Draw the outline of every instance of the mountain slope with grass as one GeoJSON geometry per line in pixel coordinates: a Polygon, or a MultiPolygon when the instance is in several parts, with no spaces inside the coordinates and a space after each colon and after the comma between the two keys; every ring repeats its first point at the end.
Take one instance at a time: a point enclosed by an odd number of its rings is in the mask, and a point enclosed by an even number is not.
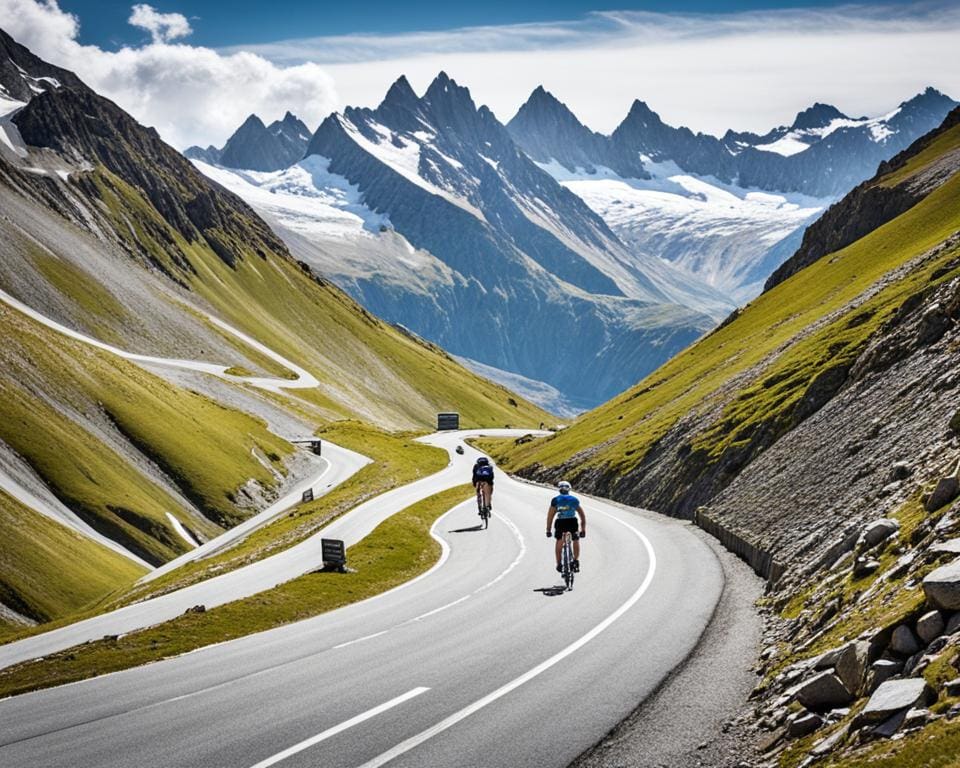
{"type": "Polygon", "coordinates": [[[952,765],[934,758],[936,741],[957,739],[960,684],[960,494],[960,110],[953,111],[941,126],[881,167],[877,175],[838,204],[795,257],[789,274],[695,345],[630,390],[550,438],[496,448],[505,462],[525,475],[542,479],[565,477],[584,489],[693,520],[747,560],[769,583],[764,609],[769,621],[756,699],[744,716],[753,744],[779,765],[909,765],[919,749],[931,759],[923,765],[952,765]]]}
{"type": "MultiPolygon", "coordinates": [[[[173,148],[69,73],[41,61],[0,31],[0,202],[0,473],[77,521],[72,529],[47,508],[30,509],[32,527],[63,526],[63,545],[86,525],[148,564],[161,564],[258,512],[294,484],[318,472],[316,459],[292,443],[337,420],[354,418],[387,430],[430,430],[438,411],[459,410],[465,426],[536,425],[553,417],[509,391],[467,371],[443,350],[375,317],[290,254],[283,243],[243,201],[207,179],[173,148]]],[[[57,620],[130,583],[143,570],[122,556],[103,556],[100,545],[76,549],[76,574],[93,567],[101,573],[90,588],[56,595],[23,585],[44,583],[56,558],[42,558],[27,537],[10,538],[11,591],[28,597],[0,599],[11,619],[57,620]]],[[[14,502],[5,506],[4,519],[20,513],[14,502]]]]}

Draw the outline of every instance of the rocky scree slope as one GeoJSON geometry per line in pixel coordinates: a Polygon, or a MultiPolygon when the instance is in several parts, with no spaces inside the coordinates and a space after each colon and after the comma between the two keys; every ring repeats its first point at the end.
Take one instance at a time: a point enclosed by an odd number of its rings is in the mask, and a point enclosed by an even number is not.
{"type": "Polygon", "coordinates": [[[637,387],[547,440],[514,446],[503,456],[524,474],[542,479],[573,478],[577,486],[672,514],[692,517],[769,578],[767,647],[758,668],[764,678],[742,723],[755,730],[763,765],[948,765],[960,741],[958,661],[960,595],[960,365],[960,126],[955,113],[871,180],[880,197],[858,190],[843,204],[851,217],[879,221],[871,202],[922,188],[923,198],[851,243],[797,271],[637,387]]]}

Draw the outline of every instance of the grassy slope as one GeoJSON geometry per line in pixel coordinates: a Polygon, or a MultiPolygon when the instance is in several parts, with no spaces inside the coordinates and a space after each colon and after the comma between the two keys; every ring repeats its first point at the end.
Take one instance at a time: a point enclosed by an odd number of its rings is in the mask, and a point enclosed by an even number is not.
{"type": "MultiPolygon", "coordinates": [[[[169,227],[140,193],[106,170],[97,169],[95,176],[105,212],[116,222],[118,234],[129,239],[128,247],[145,249],[155,262],[176,273],[168,252],[170,245],[159,243],[152,233],[164,230],[194,271],[181,277],[227,321],[278,352],[304,366],[322,382],[320,397],[323,408],[395,428],[428,427],[438,411],[459,410],[465,426],[533,425],[554,418],[500,386],[472,374],[434,346],[413,339],[368,313],[334,285],[315,281],[290,260],[270,253],[266,258],[238,244],[240,258],[233,267],[226,264],[202,240],[190,243],[169,227]],[[132,231],[125,222],[136,216],[132,231]]],[[[317,393],[298,392],[295,396],[313,400],[317,393]]]]}
{"type": "Polygon", "coordinates": [[[0,372],[0,437],[26,459],[61,499],[94,527],[157,563],[183,552],[184,544],[167,521],[167,510],[205,535],[215,535],[218,527],[191,514],[90,430],[89,416],[104,413],[131,442],[154,460],[211,519],[228,523],[244,516],[229,499],[251,477],[268,487],[275,483],[274,477],[250,452],[255,446],[280,469],[282,457],[293,448],[267,431],[263,422],[239,412],[228,410],[202,396],[172,386],[135,365],[52,332],[4,305],[0,307],[3,368],[0,372]]]}
{"type": "Polygon", "coordinates": [[[0,697],[58,685],[178,655],[198,648],[307,618],[376,595],[405,582],[430,568],[440,556],[440,545],[428,533],[434,521],[458,503],[470,497],[470,488],[464,485],[443,492],[415,504],[382,523],[365,539],[348,550],[348,564],[357,572],[344,574],[320,572],[308,574],[250,598],[221,606],[200,614],[188,614],[153,628],[126,635],[115,641],[99,641],[0,671],[0,697]]]}
{"type": "MultiPolygon", "coordinates": [[[[0,553],[0,602],[37,621],[45,621],[63,616],[82,608],[114,591],[127,586],[144,573],[144,569],[126,558],[27,508],[0,490],[0,540],[4,541],[0,553]]],[[[0,624],[0,640],[7,633],[0,624]]]]}
{"type": "Polygon", "coordinates": [[[134,588],[114,601],[110,607],[131,603],[169,592],[200,581],[214,574],[221,574],[273,554],[302,540],[348,510],[379,494],[441,470],[448,464],[448,456],[444,450],[413,441],[412,435],[387,433],[355,421],[337,422],[317,432],[321,437],[369,456],[374,461],[328,494],[306,504],[302,504],[219,554],[185,565],[155,580],[134,588]]]}
{"type": "MultiPolygon", "coordinates": [[[[607,465],[622,473],[637,465],[649,448],[686,414],[701,412],[715,403],[723,386],[785,345],[786,349],[764,373],[763,378],[740,390],[736,398],[726,404],[721,418],[699,437],[697,446],[715,456],[730,444],[747,438],[760,419],[777,419],[785,429],[790,426],[790,411],[811,381],[825,369],[849,360],[908,294],[923,287],[936,267],[930,267],[894,284],[857,312],[847,313],[805,339],[796,340],[810,325],[846,304],[893,269],[930,249],[960,228],[960,174],[950,180],[909,211],[851,245],[812,265],[753,301],[736,319],[699,341],[630,390],[582,417],[571,427],[555,435],[508,451],[507,459],[514,468],[533,464],[558,465],[592,446],[600,446],[585,459],[589,465],[607,465]]],[[[954,254],[945,254],[939,261],[945,261],[954,254]]]]}

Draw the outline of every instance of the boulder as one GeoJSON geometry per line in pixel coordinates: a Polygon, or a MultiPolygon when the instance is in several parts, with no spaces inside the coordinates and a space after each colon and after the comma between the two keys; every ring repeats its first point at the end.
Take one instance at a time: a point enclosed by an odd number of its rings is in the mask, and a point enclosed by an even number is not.
{"type": "Polygon", "coordinates": [[[960,678],[956,678],[945,683],[944,688],[948,696],[954,697],[956,696],[960,696],[960,678]]]}
{"type": "Polygon", "coordinates": [[[835,671],[846,689],[854,695],[858,695],[863,688],[869,663],[870,643],[864,640],[858,640],[849,643],[841,648],[835,659],[835,671]]]}
{"type": "Polygon", "coordinates": [[[831,752],[845,739],[848,734],[849,730],[848,726],[843,726],[817,743],[811,750],[810,754],[814,757],[821,757],[831,752]]]}
{"type": "Polygon", "coordinates": [[[951,418],[949,422],[949,428],[955,433],[960,434],[960,410],[958,410],[951,418]]]}
{"type": "Polygon", "coordinates": [[[901,624],[895,628],[891,638],[890,649],[892,652],[902,656],[911,656],[920,650],[920,645],[912,629],[907,624],[901,624]]]}
{"type": "Polygon", "coordinates": [[[960,611],[951,615],[946,624],[945,634],[952,635],[956,633],[960,628],[960,611]]]}
{"type": "Polygon", "coordinates": [[[799,738],[810,734],[818,729],[823,725],[824,721],[822,717],[815,713],[807,711],[802,711],[793,716],[787,724],[787,732],[790,737],[795,738],[799,738]]]}
{"type": "Polygon", "coordinates": [[[934,610],[923,615],[918,621],[916,627],[916,633],[923,642],[928,645],[943,633],[945,628],[945,624],[943,616],[940,611],[934,610]]]}
{"type": "Polygon", "coordinates": [[[858,551],[864,551],[873,547],[896,533],[899,529],[899,523],[894,520],[886,518],[882,518],[865,526],[860,535],[857,547],[858,551]]]}
{"type": "Polygon", "coordinates": [[[805,681],[796,688],[796,699],[808,709],[816,711],[824,711],[848,703],[854,698],[838,676],[832,672],[826,671],[820,673],[805,681]]]}
{"type": "Polygon", "coordinates": [[[912,473],[913,469],[909,462],[903,461],[898,461],[892,465],[888,477],[889,481],[894,481],[903,480],[909,477],[912,473]]]}
{"type": "Polygon", "coordinates": [[[872,664],[868,673],[866,685],[866,692],[872,694],[883,683],[901,672],[903,668],[903,662],[887,659],[879,659],[872,664]]]}
{"type": "Polygon", "coordinates": [[[944,554],[950,554],[955,555],[960,554],[960,538],[953,538],[946,541],[933,544],[930,548],[930,552],[937,555],[944,554]]]}
{"type": "Polygon", "coordinates": [[[911,729],[925,726],[929,722],[934,719],[934,715],[929,709],[922,707],[916,707],[907,711],[904,719],[903,728],[907,729],[911,729]]]}
{"type": "Polygon", "coordinates": [[[873,574],[880,568],[881,563],[874,559],[862,556],[855,558],[852,571],[853,577],[857,579],[873,574]]]}
{"type": "Polygon", "coordinates": [[[960,610],[960,557],[949,563],[934,570],[923,579],[923,587],[928,600],[937,608],[952,611],[960,610]]]}
{"type": "Polygon", "coordinates": [[[870,735],[882,738],[891,738],[902,726],[907,714],[907,710],[901,710],[892,715],[870,731],[870,735]]]}
{"type": "Polygon", "coordinates": [[[938,510],[955,499],[960,493],[960,480],[956,477],[945,477],[940,480],[928,499],[925,505],[926,511],[931,512],[938,510]]]}
{"type": "Polygon", "coordinates": [[[910,679],[889,680],[883,683],[872,695],[857,719],[862,724],[878,722],[882,722],[900,712],[905,711],[917,705],[926,705],[932,698],[934,694],[929,685],[921,678],[908,678],[910,679]]]}

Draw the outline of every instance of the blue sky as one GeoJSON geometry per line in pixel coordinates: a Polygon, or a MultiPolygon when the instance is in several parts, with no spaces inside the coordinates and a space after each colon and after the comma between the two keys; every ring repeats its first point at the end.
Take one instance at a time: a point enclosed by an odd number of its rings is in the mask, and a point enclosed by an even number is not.
{"type": "MultiPolygon", "coordinates": [[[[722,3],[705,0],[649,0],[645,2],[592,2],[581,0],[490,0],[480,3],[467,3],[448,0],[417,0],[403,4],[398,0],[320,0],[274,0],[242,3],[207,0],[152,0],[151,4],[160,12],[178,12],[187,17],[193,30],[192,44],[216,47],[260,43],[307,36],[329,36],[362,33],[393,34],[425,30],[431,31],[482,25],[497,25],[579,19],[592,11],[615,10],[638,10],[669,13],[726,13],[751,10],[828,7],[842,5],[832,0],[740,0],[722,3]]],[[[150,36],[128,25],[132,0],[62,0],[59,6],[81,18],[80,42],[109,48],[135,44],[150,36]]],[[[889,2],[881,0],[873,5],[889,2]]]]}

